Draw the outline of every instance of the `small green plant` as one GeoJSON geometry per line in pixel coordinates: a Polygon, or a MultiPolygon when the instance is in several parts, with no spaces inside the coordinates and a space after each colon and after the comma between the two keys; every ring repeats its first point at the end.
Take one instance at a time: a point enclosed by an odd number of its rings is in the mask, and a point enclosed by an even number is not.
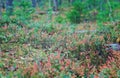
{"type": "Polygon", "coordinates": [[[70,9],[72,10],[68,12],[67,15],[66,15],[68,20],[72,23],[80,23],[81,19],[82,15],[81,17],[82,13],[83,7],[82,3],[79,2],[75,2],[72,9],[70,9]]]}
{"type": "Polygon", "coordinates": [[[48,33],[54,32],[55,30],[55,29],[52,23],[49,23],[45,25],[42,29],[42,31],[44,31],[48,33]]]}
{"type": "Polygon", "coordinates": [[[56,22],[61,23],[65,21],[65,19],[61,16],[60,15],[56,17],[56,22]]]}
{"type": "Polygon", "coordinates": [[[70,22],[75,23],[80,23],[80,13],[78,11],[74,10],[73,10],[69,12],[67,16],[67,18],[68,18],[70,22]]]}
{"type": "Polygon", "coordinates": [[[109,78],[110,76],[109,72],[111,71],[107,68],[105,69],[103,69],[101,73],[100,71],[99,77],[102,78],[109,78]]]}

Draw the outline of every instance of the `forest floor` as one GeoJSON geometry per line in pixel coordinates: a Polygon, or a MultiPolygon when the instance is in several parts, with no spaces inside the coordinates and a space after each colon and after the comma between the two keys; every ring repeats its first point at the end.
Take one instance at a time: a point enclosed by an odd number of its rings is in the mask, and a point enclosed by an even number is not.
{"type": "MultiPolygon", "coordinates": [[[[103,72],[104,74],[108,74],[109,72],[109,77],[113,78],[117,77],[116,71],[117,72],[120,68],[120,51],[108,51],[111,53],[110,56],[100,56],[94,51],[94,47],[91,47],[94,42],[95,44],[96,39],[100,39],[102,41],[104,38],[104,33],[99,35],[94,32],[97,28],[98,26],[96,22],[87,22],[81,23],[77,25],[73,25],[69,23],[57,23],[54,16],[53,17],[49,19],[50,18],[46,15],[38,15],[40,16],[32,15],[34,16],[27,26],[20,28],[16,28],[18,27],[13,24],[8,25],[10,26],[6,26],[6,25],[1,28],[4,32],[6,36],[5,40],[8,40],[8,42],[3,42],[5,43],[0,44],[0,73],[2,73],[6,76],[6,72],[15,72],[13,73],[20,72],[18,71],[23,70],[23,74],[25,74],[30,71],[31,75],[34,75],[38,72],[45,72],[43,73],[51,78],[55,76],[53,75],[59,75],[61,71],[65,72],[69,72],[71,71],[73,72],[71,76],[71,78],[77,78],[78,75],[83,76],[84,76],[86,70],[87,76],[94,73],[96,77],[94,78],[97,78],[99,73],[103,72]],[[85,44],[91,44],[89,45],[91,46],[85,48],[84,45],[87,45],[85,44]],[[46,70],[49,70],[50,72],[45,73],[46,70]],[[79,45],[82,45],[82,47],[79,48],[79,45]],[[105,62],[102,61],[105,60],[105,62]],[[42,63],[41,65],[39,64],[42,63]]],[[[108,42],[103,44],[113,43],[109,41],[108,42]]]]}

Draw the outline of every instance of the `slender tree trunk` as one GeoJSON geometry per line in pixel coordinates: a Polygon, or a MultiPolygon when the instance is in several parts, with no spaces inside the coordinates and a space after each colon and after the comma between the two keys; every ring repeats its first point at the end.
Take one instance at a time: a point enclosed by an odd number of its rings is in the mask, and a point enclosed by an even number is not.
{"type": "Polygon", "coordinates": [[[58,0],[53,0],[53,9],[54,11],[58,11],[58,0]]]}
{"type": "Polygon", "coordinates": [[[6,0],[6,10],[9,15],[11,15],[13,10],[13,0],[6,0]]]}
{"type": "Polygon", "coordinates": [[[32,7],[34,7],[35,9],[36,5],[36,0],[32,0],[32,7]]]}

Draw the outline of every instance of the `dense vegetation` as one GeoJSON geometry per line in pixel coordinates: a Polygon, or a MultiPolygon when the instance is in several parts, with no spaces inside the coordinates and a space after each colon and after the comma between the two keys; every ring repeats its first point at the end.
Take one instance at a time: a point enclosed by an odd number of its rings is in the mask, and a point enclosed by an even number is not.
{"type": "Polygon", "coordinates": [[[120,78],[120,20],[120,0],[0,0],[0,78],[120,78]]]}

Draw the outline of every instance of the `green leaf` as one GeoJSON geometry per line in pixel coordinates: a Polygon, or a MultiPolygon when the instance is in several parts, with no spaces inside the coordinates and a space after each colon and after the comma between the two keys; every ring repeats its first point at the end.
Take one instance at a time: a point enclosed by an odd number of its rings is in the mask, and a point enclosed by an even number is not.
{"type": "Polygon", "coordinates": [[[118,78],[120,78],[120,70],[118,70],[117,73],[118,78]]]}
{"type": "Polygon", "coordinates": [[[90,78],[94,78],[94,74],[92,74],[91,73],[90,78]]]}
{"type": "Polygon", "coordinates": [[[64,75],[63,78],[71,78],[67,75],[64,75]]]}

